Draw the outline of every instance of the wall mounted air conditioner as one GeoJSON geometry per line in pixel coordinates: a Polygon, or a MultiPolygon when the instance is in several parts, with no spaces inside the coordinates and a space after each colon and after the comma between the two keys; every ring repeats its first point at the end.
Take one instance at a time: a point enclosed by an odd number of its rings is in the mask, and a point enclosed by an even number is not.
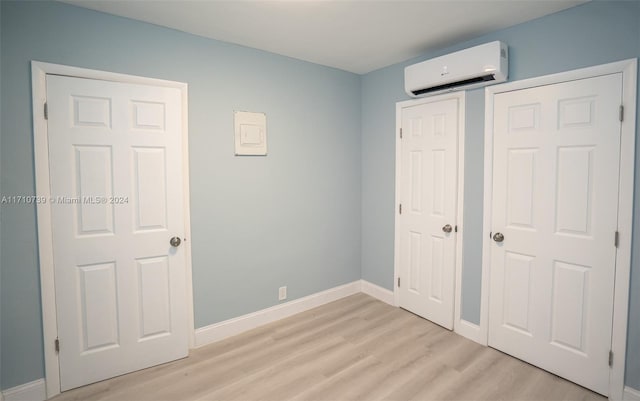
{"type": "Polygon", "coordinates": [[[508,46],[500,41],[494,41],[415,64],[405,68],[405,90],[409,96],[414,97],[427,96],[450,91],[469,89],[504,82],[508,79],[508,46]]]}

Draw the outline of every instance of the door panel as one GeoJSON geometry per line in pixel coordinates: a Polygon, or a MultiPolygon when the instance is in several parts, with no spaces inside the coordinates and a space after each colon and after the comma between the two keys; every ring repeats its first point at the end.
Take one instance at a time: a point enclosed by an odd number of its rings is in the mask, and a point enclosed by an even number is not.
{"type": "Polygon", "coordinates": [[[531,309],[532,305],[531,298],[531,283],[530,279],[534,266],[535,257],[512,252],[505,252],[503,296],[504,300],[503,317],[502,324],[511,329],[527,335],[531,335],[531,309]]]}
{"type": "Polygon", "coordinates": [[[494,99],[494,145],[492,231],[504,234],[504,242],[492,242],[491,259],[489,344],[499,349],[603,394],[608,394],[609,373],[608,356],[611,345],[615,253],[614,236],[617,226],[618,187],[621,125],[618,116],[622,90],[621,74],[610,75],[497,94],[494,99]]]}
{"type": "Polygon", "coordinates": [[[134,178],[133,201],[135,205],[135,232],[141,232],[148,230],[166,230],[167,226],[167,213],[166,206],[167,190],[166,180],[167,178],[165,168],[166,164],[165,149],[163,148],[133,147],[133,176],[134,178]]]}
{"type": "Polygon", "coordinates": [[[173,236],[183,236],[185,226],[183,200],[181,93],[177,89],[47,75],[48,128],[56,301],[60,347],[59,359],[62,391],[186,356],[188,351],[186,308],[186,256],[183,247],[173,248],[168,241],[173,236]]]}
{"type": "Polygon", "coordinates": [[[402,127],[405,134],[402,140],[401,159],[401,197],[404,208],[400,217],[400,270],[401,284],[399,290],[400,306],[450,329],[453,328],[455,260],[455,232],[457,200],[457,149],[458,127],[458,103],[455,98],[407,107],[402,109],[402,127]],[[452,232],[444,232],[443,227],[448,224],[452,227],[452,232]]]}
{"type": "Polygon", "coordinates": [[[73,146],[75,161],[73,168],[75,173],[76,191],[72,199],[77,201],[77,211],[78,235],[114,235],[114,213],[113,204],[97,202],[97,198],[109,198],[113,196],[113,187],[112,148],[103,146],[80,146],[73,146]],[[91,197],[95,197],[96,202],[92,202],[91,197]]]}
{"type": "Polygon", "coordinates": [[[142,340],[161,335],[167,335],[171,333],[170,285],[170,277],[169,262],[166,256],[161,257],[145,258],[136,259],[138,290],[138,297],[140,330],[139,339],[142,340]]]}
{"type": "Polygon", "coordinates": [[[78,266],[78,272],[80,285],[79,298],[77,302],[82,311],[81,328],[83,344],[82,353],[93,352],[106,347],[117,346],[119,342],[119,321],[118,314],[115,263],[106,263],[78,266]]]}

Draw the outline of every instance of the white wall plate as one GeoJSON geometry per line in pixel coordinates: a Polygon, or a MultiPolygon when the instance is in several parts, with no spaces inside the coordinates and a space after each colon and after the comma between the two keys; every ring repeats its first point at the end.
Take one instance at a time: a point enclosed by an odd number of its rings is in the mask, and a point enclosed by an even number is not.
{"type": "Polygon", "coordinates": [[[235,155],[267,155],[266,123],[266,114],[262,113],[235,111],[234,114],[235,140],[235,155]]]}

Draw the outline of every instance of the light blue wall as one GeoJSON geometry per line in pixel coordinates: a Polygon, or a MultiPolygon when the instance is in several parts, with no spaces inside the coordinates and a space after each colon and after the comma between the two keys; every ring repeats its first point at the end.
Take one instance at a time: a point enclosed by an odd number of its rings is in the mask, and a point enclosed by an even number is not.
{"type": "MultiPolygon", "coordinates": [[[[558,13],[493,33],[364,75],[362,81],[362,278],[389,289],[393,288],[394,201],[395,137],[395,102],[409,99],[403,91],[403,70],[406,65],[486,42],[502,39],[510,48],[510,80],[517,80],[640,56],[640,1],[596,1],[558,13]]],[[[466,109],[464,239],[462,294],[462,316],[469,321],[479,323],[480,307],[483,176],[484,96],[482,89],[468,92],[466,109]]],[[[640,236],[635,229],[633,253],[627,368],[626,380],[628,385],[640,389],[640,236]]],[[[640,197],[635,198],[634,227],[640,227],[640,197]]],[[[636,193],[640,193],[640,179],[636,176],[636,193]]],[[[636,171],[640,171],[640,156],[636,160],[636,171]]],[[[635,153],[640,154],[640,139],[635,153]]]]}
{"type": "MultiPolygon", "coordinates": [[[[189,123],[192,248],[196,328],[275,305],[279,286],[288,285],[289,300],[360,279],[360,77],[354,74],[146,24],[57,3],[1,1],[1,163],[0,194],[35,194],[31,107],[30,60],[36,60],[185,82],[189,84],[189,123]],[[267,112],[269,156],[265,157],[233,157],[233,110],[267,112]]],[[[2,388],[8,388],[44,377],[35,208],[21,205],[2,207],[0,228],[2,388]]]]}

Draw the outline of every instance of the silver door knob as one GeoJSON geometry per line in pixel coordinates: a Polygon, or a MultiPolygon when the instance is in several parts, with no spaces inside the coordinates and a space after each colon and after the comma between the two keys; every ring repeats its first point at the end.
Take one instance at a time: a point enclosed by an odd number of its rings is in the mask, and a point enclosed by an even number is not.
{"type": "Polygon", "coordinates": [[[442,231],[446,233],[448,233],[452,232],[452,226],[450,224],[446,224],[446,225],[442,227],[442,231]]]}
{"type": "Polygon", "coordinates": [[[504,235],[502,233],[498,232],[493,235],[493,239],[494,241],[499,243],[504,241],[504,235]]]}
{"type": "Polygon", "coordinates": [[[172,237],[170,240],[170,245],[173,247],[178,247],[181,243],[182,242],[180,238],[178,237],[172,237]]]}

